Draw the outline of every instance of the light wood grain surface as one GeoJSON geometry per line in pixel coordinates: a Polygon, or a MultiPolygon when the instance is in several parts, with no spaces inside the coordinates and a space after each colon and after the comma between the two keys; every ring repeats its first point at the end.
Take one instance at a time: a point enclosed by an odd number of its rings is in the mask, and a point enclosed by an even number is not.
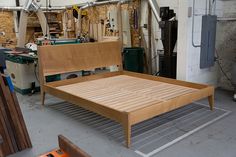
{"type": "Polygon", "coordinates": [[[41,94],[42,104],[44,104],[45,96],[45,92],[55,96],[94,112],[118,122],[123,126],[126,140],[126,146],[130,148],[131,140],[131,127],[136,124],[143,121],[173,110],[198,100],[208,97],[210,106],[213,111],[214,99],[214,87],[207,85],[199,84],[188,82],[142,74],[124,71],[122,69],[121,44],[120,40],[115,42],[91,43],[72,45],[47,46],[39,47],[39,55],[41,94]],[[98,74],[90,76],[81,77],[69,80],[58,81],[51,83],[46,83],[45,76],[83,70],[90,70],[94,68],[105,67],[111,66],[114,65],[119,65],[119,71],[102,74],[98,74]]]}
{"type": "Polygon", "coordinates": [[[140,78],[124,75],[116,76],[90,81],[62,86],[56,87],[63,91],[88,100],[95,102],[122,112],[130,112],[144,107],[163,102],[167,101],[176,97],[191,93],[198,90],[197,89],[170,84],[157,81],[153,81],[140,78]]]}
{"type": "Polygon", "coordinates": [[[121,51],[121,45],[119,41],[113,41],[115,42],[90,43],[63,45],[38,46],[39,52],[40,68],[41,70],[42,76],[72,72],[83,70],[90,70],[95,68],[108,67],[113,65],[117,65],[122,66],[121,51]]]}

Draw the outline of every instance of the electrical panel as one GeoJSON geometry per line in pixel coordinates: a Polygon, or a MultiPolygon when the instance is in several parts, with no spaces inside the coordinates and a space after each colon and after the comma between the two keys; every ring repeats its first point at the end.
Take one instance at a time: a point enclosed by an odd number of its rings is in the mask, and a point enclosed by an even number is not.
{"type": "Polygon", "coordinates": [[[213,15],[204,15],[202,18],[202,25],[201,42],[201,46],[200,63],[200,67],[201,69],[208,68],[214,66],[215,60],[215,48],[216,36],[216,32],[217,16],[213,15]]]}

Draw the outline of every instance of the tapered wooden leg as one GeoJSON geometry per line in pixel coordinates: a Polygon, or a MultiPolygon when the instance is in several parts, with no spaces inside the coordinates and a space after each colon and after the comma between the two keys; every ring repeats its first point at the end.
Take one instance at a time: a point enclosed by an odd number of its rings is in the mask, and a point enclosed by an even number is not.
{"type": "Polygon", "coordinates": [[[128,113],[123,115],[124,116],[123,119],[123,124],[124,132],[126,143],[126,147],[129,148],[130,148],[131,144],[131,128],[130,117],[128,113]]]}
{"type": "Polygon", "coordinates": [[[46,105],[44,104],[45,102],[45,92],[43,91],[41,91],[41,98],[42,106],[46,105]]]}
{"type": "Polygon", "coordinates": [[[130,148],[131,144],[131,126],[129,125],[125,126],[124,125],[124,130],[126,143],[126,147],[129,148],[130,148]]]}
{"type": "Polygon", "coordinates": [[[212,95],[208,97],[208,101],[210,106],[210,108],[213,112],[214,106],[214,95],[212,95]]]}

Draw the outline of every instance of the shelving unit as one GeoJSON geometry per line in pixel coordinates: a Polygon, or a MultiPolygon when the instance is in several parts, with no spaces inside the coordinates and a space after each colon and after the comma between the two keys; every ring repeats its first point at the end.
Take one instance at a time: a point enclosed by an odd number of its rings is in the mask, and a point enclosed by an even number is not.
{"type": "MultiPolygon", "coordinates": [[[[60,12],[50,11],[45,13],[48,23],[50,30],[50,35],[55,38],[58,38],[63,35],[62,15],[62,13],[60,12]]],[[[35,40],[35,39],[43,36],[42,30],[38,19],[36,15],[34,14],[33,14],[28,17],[27,32],[27,41],[35,40]]]]}

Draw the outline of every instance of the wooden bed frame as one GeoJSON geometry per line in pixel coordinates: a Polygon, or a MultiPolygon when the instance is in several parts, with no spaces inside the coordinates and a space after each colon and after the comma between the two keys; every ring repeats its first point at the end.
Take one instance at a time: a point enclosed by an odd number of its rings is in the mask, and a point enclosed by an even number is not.
{"type": "MultiPolygon", "coordinates": [[[[91,43],[72,45],[44,46],[39,47],[39,60],[40,70],[41,92],[42,103],[44,106],[45,92],[63,99],[69,102],[80,106],[86,109],[99,114],[120,123],[123,126],[126,140],[126,146],[130,148],[131,142],[131,127],[136,124],[144,121],[159,115],[181,107],[203,98],[208,98],[211,110],[213,110],[214,100],[214,87],[207,85],[193,83],[149,75],[123,71],[122,67],[121,46],[120,42],[106,42],[102,43],[91,43]],[[130,110],[120,110],[113,106],[105,105],[103,103],[99,103],[93,100],[61,89],[62,87],[65,89],[69,86],[78,85],[82,85],[85,83],[108,79],[112,79],[116,77],[129,77],[129,79],[135,79],[139,81],[144,81],[150,84],[161,84],[171,86],[170,91],[165,94],[167,94],[176,88],[190,89],[190,92],[179,95],[175,92],[168,94],[173,96],[169,99],[158,99],[157,103],[145,104],[147,105],[130,110]],[[113,65],[117,65],[120,71],[104,73],[72,79],[46,83],[45,77],[51,75],[84,70],[90,70],[95,68],[112,66],[113,65]],[[175,97],[172,95],[177,94],[175,97]]],[[[131,89],[131,93],[136,91],[131,89]]],[[[101,92],[100,97],[104,96],[101,92]]],[[[159,88],[155,89],[159,91],[159,88]]]]}

